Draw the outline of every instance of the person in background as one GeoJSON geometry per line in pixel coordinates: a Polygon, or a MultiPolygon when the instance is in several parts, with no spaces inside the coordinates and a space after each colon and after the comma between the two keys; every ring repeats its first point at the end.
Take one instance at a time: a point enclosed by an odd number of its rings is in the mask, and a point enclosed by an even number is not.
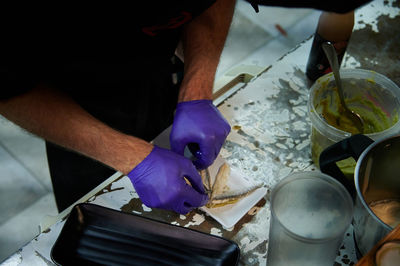
{"type": "Polygon", "coordinates": [[[340,1],[330,0],[323,1],[317,0],[245,0],[252,5],[256,12],[259,12],[258,7],[259,5],[270,6],[274,6],[292,8],[310,8],[319,10],[327,12],[332,12],[340,14],[347,13],[355,10],[355,9],[372,1],[373,0],[352,0],[344,2],[340,1]]]}
{"type": "Polygon", "coordinates": [[[322,47],[323,43],[329,42],[332,43],[335,48],[337,54],[339,66],[340,66],[353,30],[354,22],[354,10],[345,14],[329,12],[321,12],[316,30],[314,36],[306,67],[306,74],[309,79],[314,82],[316,80],[320,77],[328,73],[332,72],[329,62],[322,47]]]}
{"type": "Polygon", "coordinates": [[[317,29],[314,35],[313,41],[306,66],[306,75],[309,80],[313,82],[323,75],[332,71],[322,47],[323,42],[329,42],[333,44],[338,55],[339,66],[340,65],[347,47],[348,42],[352,33],[354,22],[354,10],[359,7],[371,1],[372,0],[357,0],[349,1],[344,4],[340,2],[329,0],[330,1],[307,0],[288,0],[284,1],[264,0],[245,0],[252,5],[256,12],[259,12],[258,5],[277,6],[291,8],[313,8],[322,11],[318,21],[317,29]]]}
{"type": "Polygon", "coordinates": [[[64,210],[118,170],[129,177],[142,202],[149,207],[171,210],[183,214],[206,203],[208,198],[204,190],[198,170],[206,168],[213,163],[230,131],[230,126],[212,102],[212,91],[215,73],[234,11],[235,0],[175,1],[155,1],[138,2],[131,6],[73,6],[33,7],[25,13],[21,9],[9,10],[9,18],[3,18],[0,71],[0,114],[28,131],[45,139],[50,173],[58,211],[64,210]],[[172,124],[170,139],[171,151],[152,144],[151,140],[172,124]],[[194,162],[183,156],[184,150],[187,145],[195,157],[194,162]],[[184,64],[174,54],[180,42],[184,64]],[[186,184],[184,177],[191,182],[186,184]]]}

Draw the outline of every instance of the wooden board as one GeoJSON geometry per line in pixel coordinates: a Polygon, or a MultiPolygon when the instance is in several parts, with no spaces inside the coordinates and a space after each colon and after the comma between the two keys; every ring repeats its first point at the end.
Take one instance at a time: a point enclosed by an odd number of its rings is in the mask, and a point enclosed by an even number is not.
{"type": "Polygon", "coordinates": [[[357,266],[375,266],[375,255],[379,247],[387,241],[398,240],[400,241],[400,225],[399,225],[394,229],[387,235],[374,246],[365,256],[360,259],[356,265],[357,266]]]}

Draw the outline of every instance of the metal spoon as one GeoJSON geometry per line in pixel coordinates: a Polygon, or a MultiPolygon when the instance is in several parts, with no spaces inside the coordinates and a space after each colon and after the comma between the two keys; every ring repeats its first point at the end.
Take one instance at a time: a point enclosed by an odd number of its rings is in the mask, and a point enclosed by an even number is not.
{"type": "Polygon", "coordinates": [[[360,115],[353,111],[348,108],[344,100],[344,98],[341,80],[339,72],[339,66],[337,54],[335,49],[332,43],[328,42],[322,44],[323,49],[327,57],[331,67],[334,76],[338,91],[340,102],[344,109],[345,113],[346,116],[351,119],[357,129],[358,129],[359,133],[363,133],[364,131],[364,122],[360,115]]]}

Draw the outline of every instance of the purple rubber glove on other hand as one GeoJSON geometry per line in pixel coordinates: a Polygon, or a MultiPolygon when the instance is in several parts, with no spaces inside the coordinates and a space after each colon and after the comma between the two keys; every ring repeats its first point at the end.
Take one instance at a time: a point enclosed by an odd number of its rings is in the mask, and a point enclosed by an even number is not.
{"type": "Polygon", "coordinates": [[[180,102],[177,107],[170,137],[171,150],[183,156],[185,147],[188,145],[189,149],[196,158],[193,162],[198,169],[204,169],[211,165],[217,157],[224,142],[230,131],[230,126],[228,123],[219,111],[213,104],[211,100],[193,100],[195,101],[180,102]]]}
{"type": "Polygon", "coordinates": [[[208,197],[205,193],[201,177],[190,160],[169,150],[155,146],[150,154],[127,175],[130,179],[135,189],[143,203],[147,206],[153,208],[159,208],[171,210],[182,214],[186,214],[194,208],[205,205],[208,201],[208,197]],[[188,185],[184,179],[184,177],[190,182],[192,186],[188,185]]]}

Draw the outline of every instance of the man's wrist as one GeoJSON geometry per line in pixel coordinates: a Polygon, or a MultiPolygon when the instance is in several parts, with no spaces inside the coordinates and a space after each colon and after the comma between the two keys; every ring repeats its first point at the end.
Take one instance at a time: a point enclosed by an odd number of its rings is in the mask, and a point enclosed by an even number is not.
{"type": "Polygon", "coordinates": [[[212,84],[204,84],[204,80],[202,83],[200,82],[191,81],[191,82],[190,86],[185,86],[185,84],[182,84],[179,95],[178,102],[190,101],[197,100],[212,100],[212,84]]]}
{"type": "Polygon", "coordinates": [[[141,139],[136,138],[131,136],[127,136],[124,144],[121,143],[121,147],[115,149],[116,154],[114,158],[115,165],[114,167],[118,170],[125,174],[127,174],[131,171],[147,157],[151,152],[154,147],[153,145],[141,139]]]}

